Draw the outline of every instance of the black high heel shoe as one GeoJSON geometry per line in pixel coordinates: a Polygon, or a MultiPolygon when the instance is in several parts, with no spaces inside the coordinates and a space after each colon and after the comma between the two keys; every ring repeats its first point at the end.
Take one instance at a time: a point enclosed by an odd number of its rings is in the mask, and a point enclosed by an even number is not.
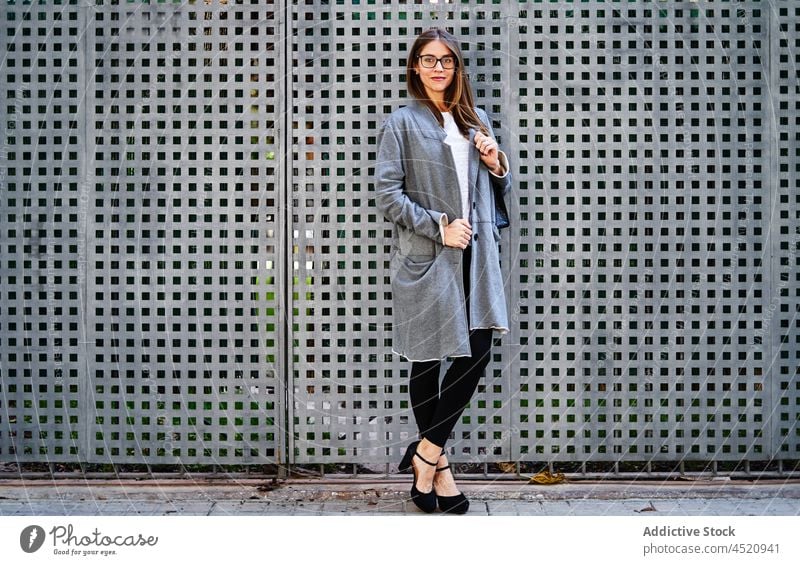
{"type": "Polygon", "coordinates": [[[399,471],[406,471],[410,468],[414,475],[414,479],[411,490],[411,497],[416,506],[426,513],[431,513],[435,511],[437,504],[437,500],[435,491],[432,486],[430,492],[423,492],[418,490],[416,485],[417,481],[417,473],[412,463],[412,459],[414,454],[427,464],[435,467],[436,463],[427,460],[419,454],[416,450],[421,440],[416,440],[409,445],[406,452],[399,465],[399,471]]]}
{"type": "MultiPolygon", "coordinates": [[[[442,512],[454,514],[463,514],[467,512],[469,507],[469,502],[463,493],[459,492],[457,495],[449,496],[436,495],[438,505],[442,512]]],[[[450,468],[449,464],[441,468],[437,468],[436,473],[450,468]]]]}

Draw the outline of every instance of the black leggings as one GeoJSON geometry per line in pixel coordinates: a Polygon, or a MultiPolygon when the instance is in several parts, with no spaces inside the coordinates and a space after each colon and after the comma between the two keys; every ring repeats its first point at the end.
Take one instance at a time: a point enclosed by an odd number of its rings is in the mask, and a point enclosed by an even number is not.
{"type": "MultiPolygon", "coordinates": [[[[443,447],[456,423],[469,402],[490,359],[490,351],[492,343],[492,328],[482,328],[469,331],[469,338],[472,357],[455,357],[443,379],[441,394],[439,390],[439,379],[441,360],[425,361],[413,361],[412,365],[409,388],[411,404],[421,438],[426,438],[436,445],[443,447]]],[[[471,247],[467,246],[464,252],[464,283],[467,312],[469,311],[469,269],[471,258],[471,247]]]]}

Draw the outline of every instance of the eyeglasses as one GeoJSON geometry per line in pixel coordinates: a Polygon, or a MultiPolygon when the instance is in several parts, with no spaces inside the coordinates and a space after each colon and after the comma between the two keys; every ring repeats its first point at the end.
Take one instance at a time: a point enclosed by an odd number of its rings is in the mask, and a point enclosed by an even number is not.
{"type": "Polygon", "coordinates": [[[423,67],[428,68],[435,68],[436,64],[440,61],[443,69],[453,69],[455,66],[456,58],[450,55],[439,58],[432,55],[417,55],[417,57],[420,61],[423,67]]]}

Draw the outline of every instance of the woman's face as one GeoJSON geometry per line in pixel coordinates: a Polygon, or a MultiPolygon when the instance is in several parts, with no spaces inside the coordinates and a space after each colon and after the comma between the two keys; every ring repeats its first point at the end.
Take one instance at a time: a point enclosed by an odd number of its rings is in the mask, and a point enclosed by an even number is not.
{"type": "Polygon", "coordinates": [[[432,56],[436,58],[447,57],[451,58],[452,68],[444,68],[446,60],[435,61],[435,66],[432,68],[426,68],[422,63],[421,57],[416,59],[414,66],[429,97],[433,100],[442,100],[445,91],[454,79],[455,71],[456,58],[452,51],[442,42],[437,39],[426,44],[420,51],[419,56],[432,56]]]}

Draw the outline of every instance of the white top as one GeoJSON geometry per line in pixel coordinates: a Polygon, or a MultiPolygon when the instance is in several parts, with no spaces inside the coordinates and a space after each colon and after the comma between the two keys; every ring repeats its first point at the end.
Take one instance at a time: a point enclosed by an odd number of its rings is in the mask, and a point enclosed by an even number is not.
{"type": "MultiPolygon", "coordinates": [[[[446,134],[445,143],[450,145],[460,187],[462,210],[461,217],[469,220],[469,195],[468,182],[469,140],[461,135],[455,122],[450,112],[442,112],[446,134]]],[[[503,175],[497,175],[490,170],[489,174],[496,178],[503,178],[510,172],[506,154],[498,148],[498,156],[501,166],[504,170],[503,175]]],[[[450,222],[446,214],[442,214],[440,226],[440,236],[444,244],[444,227],[450,222]]]]}
{"type": "Polygon", "coordinates": [[[444,123],[444,128],[447,135],[445,141],[451,148],[455,165],[461,193],[461,202],[462,218],[469,219],[469,214],[468,171],[469,141],[460,133],[455,121],[450,112],[442,112],[444,123]]]}

